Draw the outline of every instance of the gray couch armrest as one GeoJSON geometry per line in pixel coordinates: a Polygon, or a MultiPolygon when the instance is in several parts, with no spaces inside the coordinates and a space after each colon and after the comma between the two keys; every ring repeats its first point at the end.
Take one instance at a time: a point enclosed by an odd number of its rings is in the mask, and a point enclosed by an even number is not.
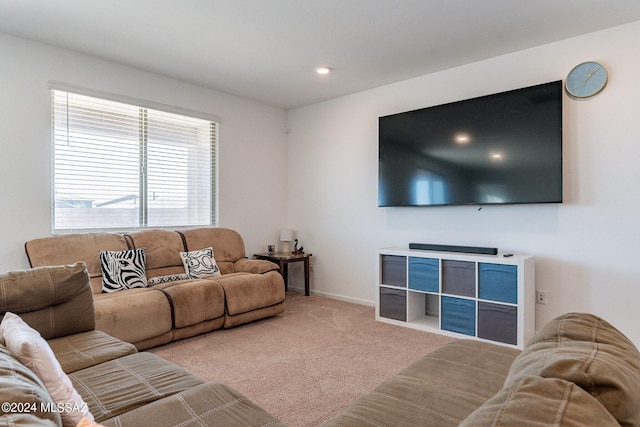
{"type": "Polygon", "coordinates": [[[234,268],[235,272],[244,272],[258,274],[263,274],[271,271],[275,271],[279,270],[279,266],[272,262],[265,260],[258,260],[242,258],[234,262],[234,268]]]}
{"type": "Polygon", "coordinates": [[[12,312],[18,315],[31,327],[39,332],[43,338],[47,340],[77,333],[90,331],[95,329],[94,301],[88,273],[84,262],[78,262],[70,265],[38,267],[26,270],[10,272],[0,275],[0,286],[2,298],[2,304],[1,313],[12,312]]]}

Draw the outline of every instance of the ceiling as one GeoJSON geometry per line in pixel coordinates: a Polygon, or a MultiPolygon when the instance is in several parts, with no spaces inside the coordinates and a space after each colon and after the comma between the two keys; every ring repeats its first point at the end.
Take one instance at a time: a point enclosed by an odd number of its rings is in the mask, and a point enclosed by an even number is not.
{"type": "Polygon", "coordinates": [[[640,0],[543,0],[527,1],[505,0],[104,0],[1,0],[0,5],[0,31],[98,57],[286,109],[302,106],[527,48],[631,22],[640,20],[640,0]],[[323,77],[313,71],[320,65],[330,65],[335,71],[323,77]]]}

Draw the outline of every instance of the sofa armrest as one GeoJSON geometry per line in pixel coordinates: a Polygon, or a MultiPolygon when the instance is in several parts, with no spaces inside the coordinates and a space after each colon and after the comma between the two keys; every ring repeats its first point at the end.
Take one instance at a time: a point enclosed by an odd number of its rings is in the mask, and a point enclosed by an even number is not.
{"type": "Polygon", "coordinates": [[[272,262],[265,260],[259,260],[242,258],[234,262],[234,272],[242,272],[258,274],[263,274],[271,271],[275,271],[279,270],[279,266],[272,262]]]}
{"type": "Polygon", "coordinates": [[[12,312],[20,316],[29,326],[38,331],[43,338],[47,340],[77,333],[90,331],[95,329],[95,321],[93,296],[88,273],[84,262],[78,262],[74,264],[61,266],[45,266],[19,271],[10,272],[0,275],[0,287],[2,291],[2,306],[1,313],[12,312]]]}

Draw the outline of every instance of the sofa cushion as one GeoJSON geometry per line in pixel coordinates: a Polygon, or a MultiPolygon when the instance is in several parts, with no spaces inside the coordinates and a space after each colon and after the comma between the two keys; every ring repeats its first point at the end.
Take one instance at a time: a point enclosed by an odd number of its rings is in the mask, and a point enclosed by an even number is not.
{"type": "Polygon", "coordinates": [[[140,248],[123,251],[99,251],[102,273],[102,292],[113,292],[135,288],[142,288],[147,286],[146,269],[146,252],[145,248],[140,248]]]}
{"type": "Polygon", "coordinates": [[[95,326],[93,299],[87,271],[84,263],[79,262],[72,265],[47,267],[40,267],[22,271],[11,272],[0,275],[0,291],[2,295],[0,302],[0,312],[4,313],[8,311],[18,314],[28,324],[39,332],[43,338],[48,339],[93,330],[95,326]]]}
{"type": "MultiPolygon", "coordinates": [[[[0,346],[0,402],[14,403],[24,405],[34,409],[34,414],[40,418],[49,420],[55,425],[62,425],[60,414],[56,411],[42,411],[43,409],[54,408],[55,404],[53,400],[42,382],[35,373],[24,365],[4,346],[0,346]]],[[[29,417],[21,417],[13,411],[6,411],[2,409],[3,418],[7,425],[13,425],[9,422],[15,422],[15,425],[39,425],[37,424],[28,424],[29,417]]]]}
{"type": "Polygon", "coordinates": [[[180,392],[203,383],[204,381],[176,365],[150,353],[142,352],[126,356],[68,374],[75,387],[88,404],[91,412],[98,423],[160,399],[180,392]]]}
{"type": "Polygon", "coordinates": [[[342,413],[325,424],[325,426],[341,426],[345,427],[366,426],[427,426],[432,427],[457,426],[466,417],[501,389],[512,361],[519,352],[514,349],[473,340],[459,340],[447,344],[428,354],[402,371],[396,376],[381,384],[342,413]]]}
{"type": "Polygon", "coordinates": [[[155,288],[164,292],[169,300],[172,307],[173,317],[173,328],[181,328],[191,326],[204,321],[211,320],[224,316],[225,310],[225,298],[223,288],[215,281],[207,279],[197,279],[183,282],[175,282],[159,285],[155,288]]]}
{"type": "Polygon", "coordinates": [[[26,242],[25,248],[31,267],[63,265],[71,264],[80,261],[84,262],[94,285],[93,293],[101,293],[101,280],[102,272],[98,253],[102,250],[119,251],[130,249],[124,236],[116,233],[79,233],[75,234],[61,235],[36,239],[26,242]]]}
{"type": "Polygon", "coordinates": [[[237,272],[243,272],[257,274],[262,274],[266,273],[270,271],[279,271],[279,265],[270,261],[265,260],[249,259],[243,258],[238,260],[234,264],[234,270],[237,272]]]}
{"type": "Polygon", "coordinates": [[[193,279],[197,279],[217,276],[221,275],[219,268],[214,258],[213,248],[210,247],[188,252],[181,252],[180,255],[182,259],[185,270],[189,277],[193,279]]]}
{"type": "Polygon", "coordinates": [[[145,248],[147,256],[147,269],[151,277],[153,271],[160,268],[173,267],[182,267],[182,262],[179,253],[185,250],[184,243],[180,234],[175,231],[163,229],[146,229],[133,232],[127,234],[127,238],[130,239],[132,248],[145,248]]]}
{"type": "Polygon", "coordinates": [[[239,315],[254,310],[278,304],[285,300],[285,291],[282,276],[278,273],[274,271],[264,274],[237,273],[220,276],[214,279],[222,286],[224,290],[227,308],[227,313],[231,316],[239,315]]]}
{"type": "Polygon", "coordinates": [[[595,426],[602,427],[619,425],[613,416],[595,399],[588,393],[573,383],[559,379],[531,376],[523,378],[509,388],[504,388],[475,411],[461,423],[459,427],[490,426],[515,426],[519,425],[540,426],[573,426],[577,427],[588,426],[595,426]]]}
{"type": "Polygon", "coordinates": [[[138,426],[149,425],[152,419],[154,427],[165,427],[199,425],[214,426],[257,426],[284,427],[284,425],[264,410],[233,389],[220,383],[206,383],[152,403],[103,422],[104,426],[138,426]]]}
{"type": "Polygon", "coordinates": [[[96,330],[72,335],[47,341],[65,373],[69,373],[137,352],[134,345],[115,338],[101,331],[96,330]]]}
{"type": "Polygon", "coordinates": [[[529,376],[539,376],[545,378],[558,378],[576,384],[596,398],[615,418],[623,426],[636,426],[640,424],[640,354],[632,342],[608,322],[594,315],[581,313],[568,313],[553,320],[543,327],[528,344],[512,365],[504,386],[509,388],[529,376]]]}
{"type": "Polygon", "coordinates": [[[48,344],[37,331],[30,327],[18,316],[8,311],[0,324],[0,333],[4,338],[8,349],[17,357],[19,361],[34,372],[41,379],[49,393],[57,405],[62,405],[66,409],[61,412],[61,418],[64,426],[74,427],[83,417],[92,418],[87,406],[73,386],[69,378],[64,372],[48,344]]]}
{"type": "Polygon", "coordinates": [[[96,328],[110,335],[127,342],[135,344],[139,341],[158,336],[171,331],[172,325],[171,305],[163,292],[155,288],[136,288],[112,293],[94,294],[95,308],[96,328]]]}
{"type": "Polygon", "coordinates": [[[233,230],[225,228],[213,227],[203,227],[185,230],[180,232],[183,237],[187,251],[192,251],[209,247],[212,247],[214,252],[216,261],[223,275],[234,272],[234,262],[245,257],[245,251],[244,242],[240,234],[233,230]]]}

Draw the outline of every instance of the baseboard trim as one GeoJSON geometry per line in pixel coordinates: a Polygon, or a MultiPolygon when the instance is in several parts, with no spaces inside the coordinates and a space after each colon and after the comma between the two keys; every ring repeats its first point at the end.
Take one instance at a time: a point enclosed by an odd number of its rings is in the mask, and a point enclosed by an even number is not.
{"type": "MultiPolygon", "coordinates": [[[[355,298],[327,292],[312,290],[310,290],[310,295],[316,295],[328,298],[342,301],[357,304],[366,306],[375,307],[375,301],[366,300],[366,299],[355,298]]],[[[289,286],[289,289],[296,292],[304,293],[304,288],[297,288],[289,286]]]]}

